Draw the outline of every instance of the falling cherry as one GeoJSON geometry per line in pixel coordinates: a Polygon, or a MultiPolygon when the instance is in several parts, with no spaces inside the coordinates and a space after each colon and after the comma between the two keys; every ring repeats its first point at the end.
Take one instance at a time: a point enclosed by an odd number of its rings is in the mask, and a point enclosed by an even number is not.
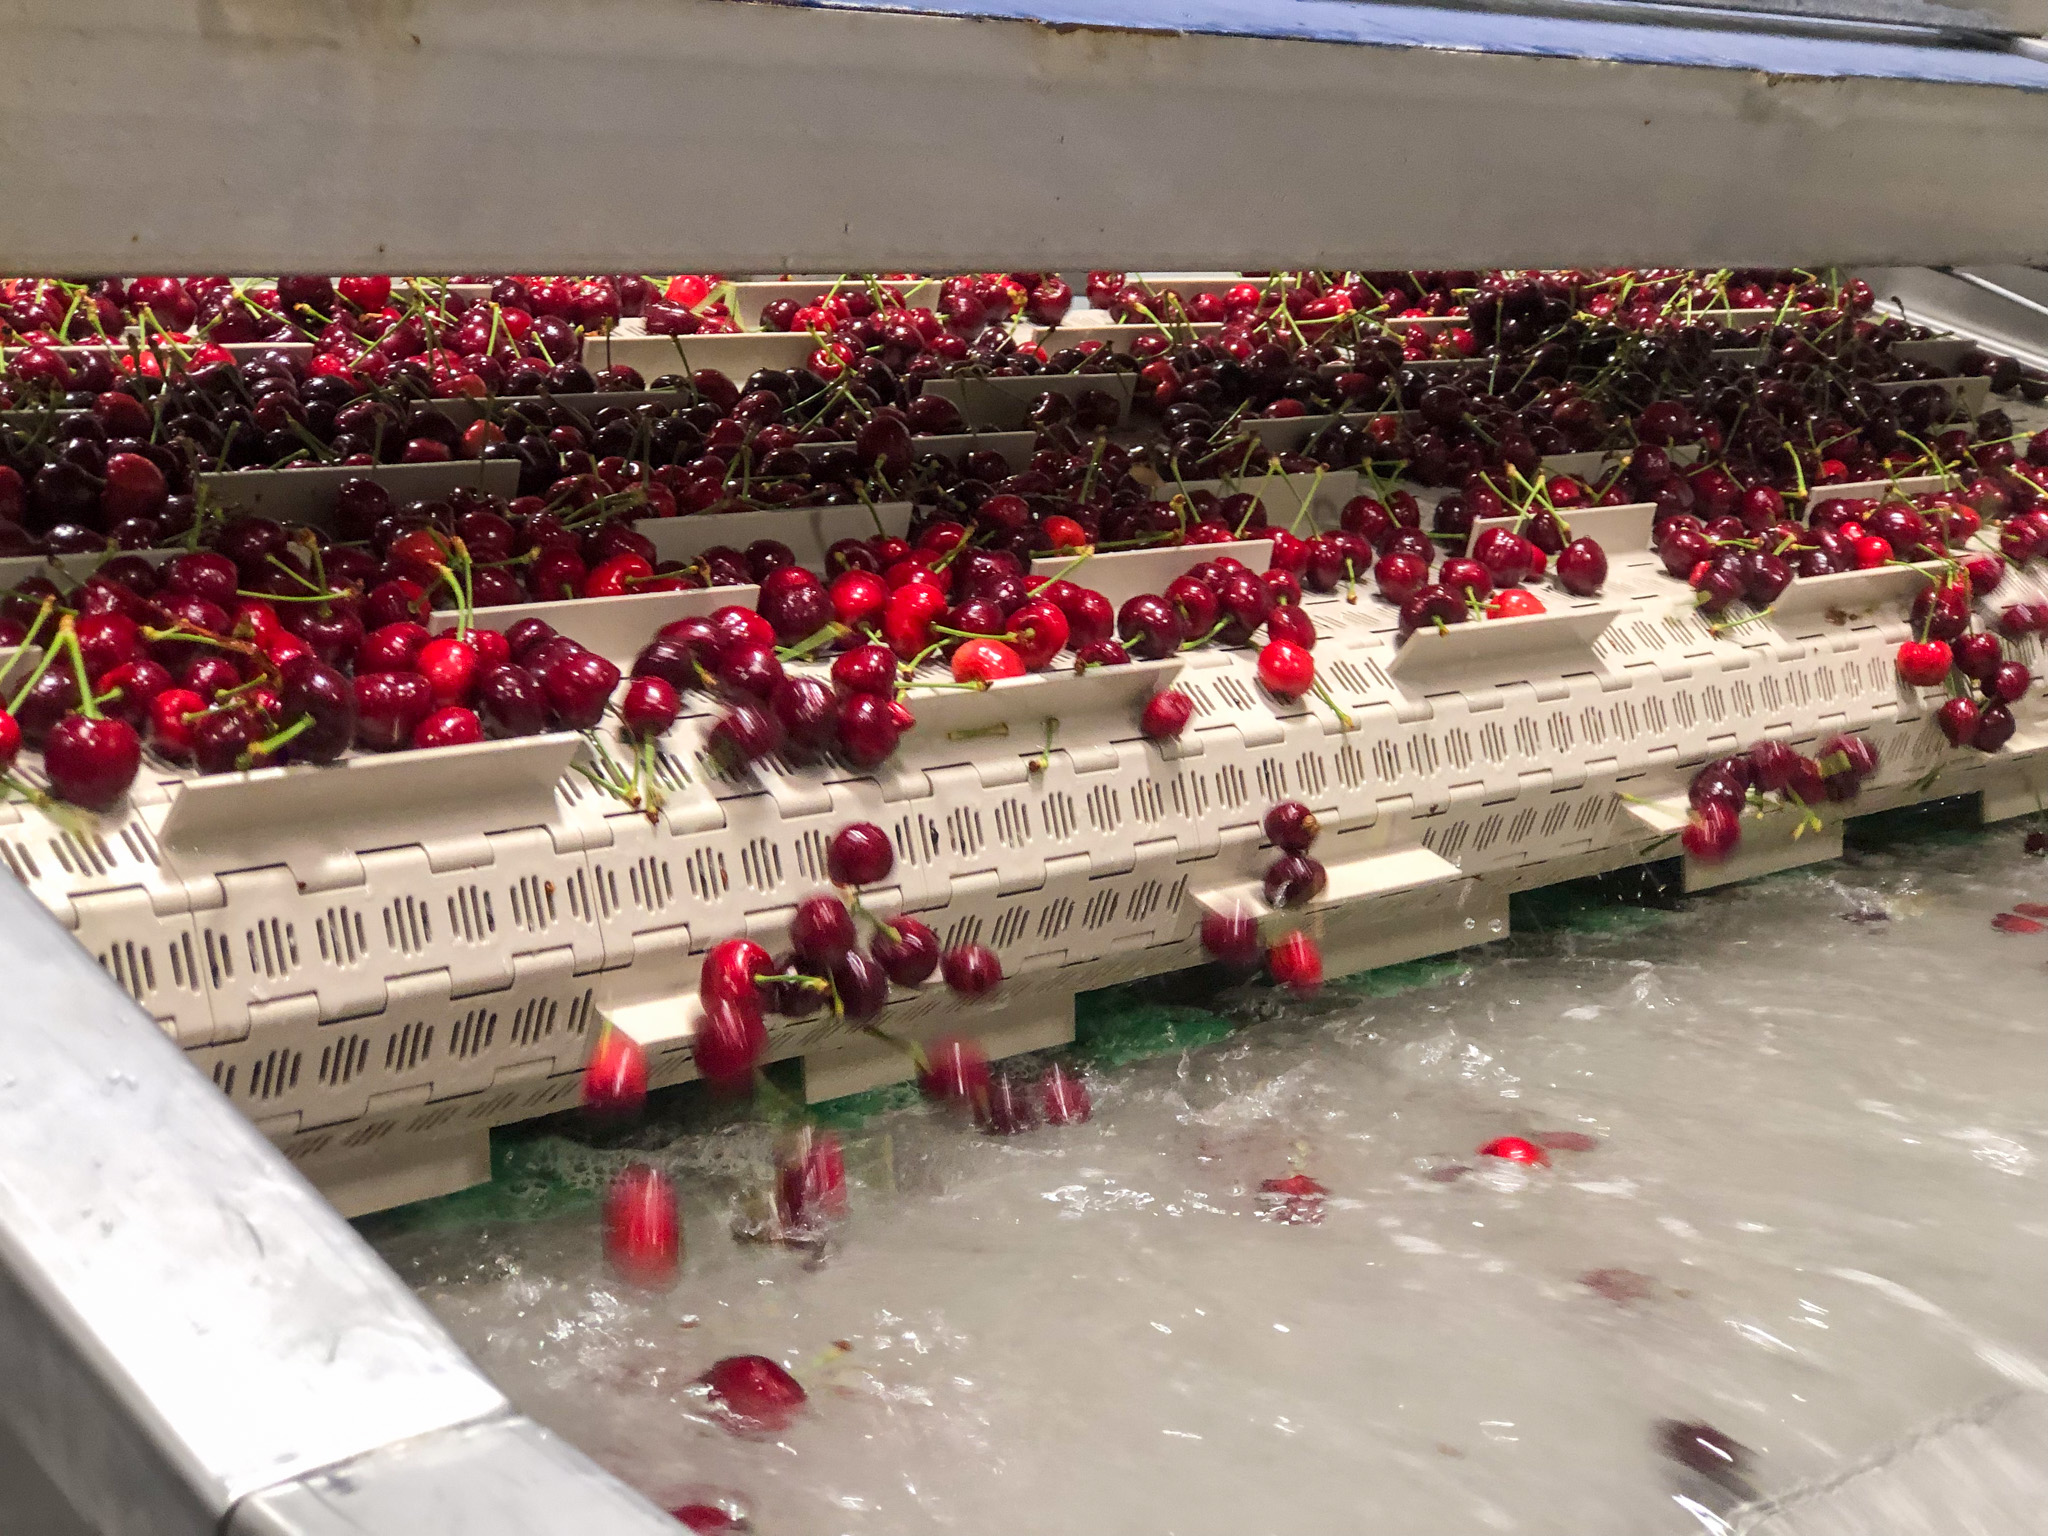
{"type": "Polygon", "coordinates": [[[649,1070],[645,1051],[634,1038],[615,1026],[605,1025],[597,1040],[582,1079],[582,1103],[589,1112],[608,1118],[623,1118],[638,1114],[644,1106],[649,1088],[649,1070]]]}
{"type": "Polygon", "coordinates": [[[674,1284],[679,1273],[682,1253],[681,1226],[675,1190],[666,1175],[646,1164],[636,1162],[619,1171],[608,1188],[604,1208],[604,1245],[606,1258],[614,1273],[627,1283],[647,1289],[665,1289],[674,1284]]]}

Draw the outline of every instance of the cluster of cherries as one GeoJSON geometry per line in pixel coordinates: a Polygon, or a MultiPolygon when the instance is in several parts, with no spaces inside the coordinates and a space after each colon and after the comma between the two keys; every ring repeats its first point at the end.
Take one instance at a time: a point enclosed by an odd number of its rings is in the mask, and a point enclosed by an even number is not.
{"type": "MultiPolygon", "coordinates": [[[[1935,711],[1936,724],[1949,743],[1991,753],[2005,746],[2018,726],[2011,707],[2031,689],[2032,670],[2023,662],[2008,656],[2001,635],[1972,627],[1975,599],[1985,597],[2001,583],[2005,568],[1998,556],[1980,553],[1917,594],[1910,615],[1915,637],[1900,644],[1895,659],[1900,678],[1913,687],[1946,687],[1951,695],[1935,711]]],[[[2026,602],[2007,605],[1997,623],[2004,636],[2013,639],[2048,628],[2048,606],[2026,602]]]]}
{"type": "MultiPolygon", "coordinates": [[[[1229,912],[1206,911],[1199,930],[1204,951],[1217,962],[1236,971],[1250,971],[1263,959],[1274,981],[1299,993],[1314,992],[1323,981],[1321,952],[1312,935],[1296,928],[1268,947],[1262,939],[1256,915],[1241,906],[1229,912]]],[[[1327,886],[1327,871],[1308,853],[1320,831],[1320,823],[1307,806],[1297,801],[1281,801],[1268,809],[1262,828],[1277,853],[1263,876],[1262,894],[1268,906],[1278,909],[1293,908],[1313,902],[1327,886]]]]}
{"type": "Polygon", "coordinates": [[[1801,831],[1819,826],[1816,808],[1825,802],[1844,803],[1855,799],[1878,766],[1877,750],[1861,735],[1835,735],[1823,741],[1814,756],[1803,755],[1788,743],[1773,738],[1757,742],[1748,752],[1711,761],[1696,772],[1688,784],[1689,820],[1679,837],[1686,854],[1701,862],[1716,863],[1730,857],[1740,842],[1743,811],[1753,808],[1759,813],[1789,808],[1801,813],[1801,831]]]}
{"type": "MultiPolygon", "coordinates": [[[[617,666],[533,617],[501,631],[474,626],[466,602],[449,632],[430,633],[418,585],[389,579],[364,596],[352,585],[339,587],[317,544],[293,545],[276,524],[252,519],[233,526],[214,549],[183,553],[157,567],[133,555],[109,560],[69,594],[36,576],[8,592],[0,630],[13,645],[42,648],[41,663],[15,687],[4,717],[13,741],[41,747],[52,790],[64,801],[95,810],[111,807],[134,781],[143,741],[164,758],[211,774],[295,762],[330,763],[352,747],[375,751],[454,746],[557,729],[591,731],[603,721],[621,676],[617,666]]],[[[635,678],[617,708],[628,735],[649,741],[675,723],[680,701],[659,679],[635,678]]],[[[459,549],[432,542],[417,557],[434,563],[434,580],[461,588],[459,549]]]]}
{"type": "Polygon", "coordinates": [[[1436,517],[1439,536],[1470,538],[1466,554],[1449,558],[1436,570],[1437,539],[1420,529],[1421,510],[1411,493],[1394,489],[1382,499],[1364,494],[1345,503],[1337,531],[1317,536],[1327,551],[1335,544],[1347,581],[1370,567],[1379,595],[1398,609],[1400,633],[1479,618],[1527,617],[1547,610],[1524,584],[1545,574],[1555,558],[1554,580],[1569,595],[1593,596],[1603,588],[1610,568],[1604,548],[1592,537],[1569,539],[1559,511],[1577,501],[1566,488],[1584,489],[1564,477],[1536,488],[1541,493],[1564,492],[1562,504],[1536,501],[1517,512],[1489,488],[1466,496],[1456,518],[1436,517]],[[1473,516],[1513,518],[1520,529],[1492,523],[1473,532],[1473,516]]]}

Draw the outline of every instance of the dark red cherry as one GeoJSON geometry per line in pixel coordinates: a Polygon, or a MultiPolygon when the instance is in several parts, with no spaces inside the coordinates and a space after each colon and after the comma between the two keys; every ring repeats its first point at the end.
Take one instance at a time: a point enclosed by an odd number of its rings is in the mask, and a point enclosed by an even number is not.
{"type": "Polygon", "coordinates": [[[902,987],[916,987],[928,980],[938,966],[940,950],[936,936],[930,928],[915,918],[899,916],[879,925],[870,944],[870,950],[891,981],[902,987]]]}

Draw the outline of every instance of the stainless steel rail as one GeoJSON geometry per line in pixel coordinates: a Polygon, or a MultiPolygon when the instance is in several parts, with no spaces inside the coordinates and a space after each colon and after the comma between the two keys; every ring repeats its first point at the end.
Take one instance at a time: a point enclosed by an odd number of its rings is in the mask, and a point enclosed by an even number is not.
{"type": "Polygon", "coordinates": [[[564,1443],[517,1415],[374,1254],[12,879],[0,885],[0,1417],[93,1530],[121,1536],[408,1536],[673,1535],[674,1523],[564,1443]]]}

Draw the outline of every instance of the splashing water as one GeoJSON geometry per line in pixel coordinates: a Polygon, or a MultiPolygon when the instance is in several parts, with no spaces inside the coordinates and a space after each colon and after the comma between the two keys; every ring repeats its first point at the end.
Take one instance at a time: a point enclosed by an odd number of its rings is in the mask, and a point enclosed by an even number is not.
{"type": "Polygon", "coordinates": [[[852,1212],[821,1250],[732,1241],[733,1222],[773,1187],[773,1130],[667,1107],[617,1151],[524,1132],[520,1165],[553,1194],[520,1210],[508,1194],[365,1224],[387,1256],[516,1402],[667,1506],[722,1492],[745,1500],[759,1530],[814,1536],[1123,1531],[1195,1536],[1362,1530],[1630,1535],[1729,1528],[1739,1502],[1819,1485],[1998,1394],[2048,1386],[2048,1219],[2040,1154],[2048,1131],[2047,938],[1991,931],[1991,916],[2048,895],[2048,866],[2020,856],[2021,832],[1912,844],[1650,911],[1537,897],[1509,942],[1456,959],[1332,982],[1308,1000],[1256,986],[1187,1006],[1123,999],[1094,1013],[1091,1121],[998,1139],[916,1106],[842,1128],[852,1212]],[[688,1259],[673,1291],[632,1291],[606,1271],[593,1192],[634,1159],[659,1166],[683,1194],[688,1259]],[[695,1381],[715,1359],[744,1353],[779,1360],[810,1395],[796,1423],[768,1436],[723,1431],[695,1381]],[[1747,1449],[1746,1484],[1733,1493],[1659,1453],[1663,1421],[1707,1425],[1747,1449]],[[1548,1148],[1548,1168],[1476,1155],[1503,1135],[1548,1148]]]}

